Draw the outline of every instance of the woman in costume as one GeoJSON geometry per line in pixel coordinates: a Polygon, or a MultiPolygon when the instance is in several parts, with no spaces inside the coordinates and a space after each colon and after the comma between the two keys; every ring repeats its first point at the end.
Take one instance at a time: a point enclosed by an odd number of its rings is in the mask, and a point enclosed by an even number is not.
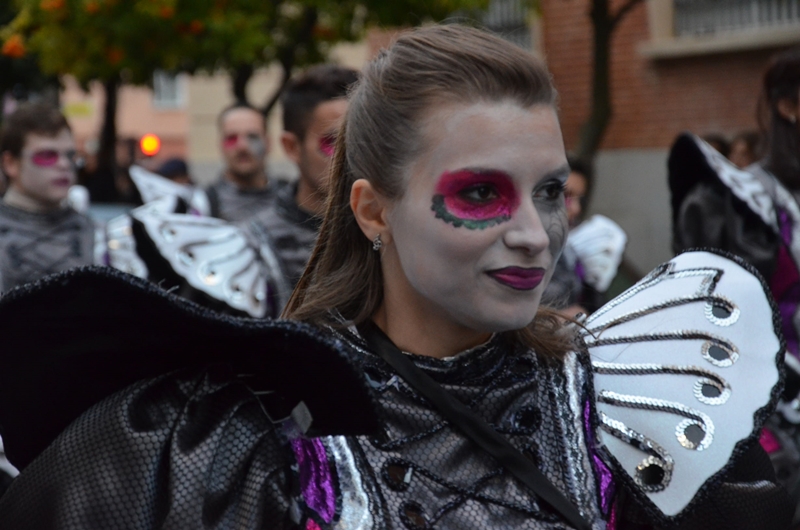
{"type": "Polygon", "coordinates": [[[744,265],[710,253],[685,254],[664,265],[586,321],[582,339],[538,303],[567,235],[563,188],[568,172],[549,73],[526,52],[481,31],[455,26],[435,26],[407,33],[368,65],[354,93],[337,147],[327,211],[316,250],[285,312],[286,321],[239,320],[211,313],[112,270],[85,270],[54,277],[0,300],[5,349],[0,384],[0,421],[9,459],[23,471],[0,502],[0,528],[297,528],[305,530],[348,528],[594,528],[784,528],[787,502],[755,440],[765,416],[771,412],[780,387],[778,356],[783,348],[761,282],[744,265]],[[47,321],[49,333],[23,337],[20,328],[47,321]],[[88,326],[76,331],[61,318],[67,309],[88,326]],[[47,356],[18,355],[24,350],[47,356]]]}

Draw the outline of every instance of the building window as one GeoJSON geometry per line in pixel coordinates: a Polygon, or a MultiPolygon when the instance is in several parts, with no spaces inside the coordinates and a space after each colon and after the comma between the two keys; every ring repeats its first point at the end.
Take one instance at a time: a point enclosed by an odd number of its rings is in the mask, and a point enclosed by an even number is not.
{"type": "Polygon", "coordinates": [[[525,49],[533,49],[531,29],[529,22],[527,3],[521,0],[491,0],[482,21],[486,28],[504,38],[525,49]]]}
{"type": "Polygon", "coordinates": [[[156,71],[153,76],[153,104],[156,108],[163,109],[176,109],[184,106],[184,76],[180,74],[174,74],[162,71],[156,71]]]}
{"type": "Polygon", "coordinates": [[[795,26],[800,31],[800,0],[674,0],[674,32],[677,37],[705,35],[749,31],[770,30],[795,26]]]}

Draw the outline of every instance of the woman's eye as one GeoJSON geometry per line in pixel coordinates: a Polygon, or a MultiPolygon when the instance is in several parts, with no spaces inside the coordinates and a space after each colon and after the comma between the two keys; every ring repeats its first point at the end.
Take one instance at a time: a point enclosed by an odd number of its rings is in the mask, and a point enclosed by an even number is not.
{"type": "Polygon", "coordinates": [[[475,202],[485,202],[497,198],[498,194],[494,187],[489,185],[479,185],[470,187],[462,191],[460,194],[465,199],[475,202]]]}
{"type": "Polygon", "coordinates": [[[534,192],[534,198],[543,199],[550,201],[554,201],[558,200],[563,196],[565,189],[565,183],[557,182],[545,186],[534,192]]]}

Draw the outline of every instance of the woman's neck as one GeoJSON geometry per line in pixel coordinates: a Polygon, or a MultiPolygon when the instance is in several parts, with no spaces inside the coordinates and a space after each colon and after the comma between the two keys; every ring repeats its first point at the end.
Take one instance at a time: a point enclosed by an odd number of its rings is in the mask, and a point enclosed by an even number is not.
{"type": "Polygon", "coordinates": [[[421,315],[412,310],[396,306],[390,303],[383,303],[373,316],[373,320],[401,351],[428,356],[440,359],[453,356],[459,353],[484,343],[491,337],[491,333],[485,332],[479,332],[455,324],[448,319],[444,319],[429,315],[421,315]]]}

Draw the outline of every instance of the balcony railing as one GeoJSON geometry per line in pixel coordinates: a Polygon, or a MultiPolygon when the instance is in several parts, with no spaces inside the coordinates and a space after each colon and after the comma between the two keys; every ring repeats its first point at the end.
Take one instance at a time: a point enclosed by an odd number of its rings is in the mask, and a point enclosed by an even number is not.
{"type": "Polygon", "coordinates": [[[522,0],[491,0],[482,21],[486,28],[525,49],[532,49],[532,44],[531,32],[528,20],[528,8],[522,0]]]}
{"type": "Polygon", "coordinates": [[[776,29],[797,27],[800,33],[800,0],[674,0],[674,9],[675,19],[674,30],[676,36],[692,36],[776,29]]]}

